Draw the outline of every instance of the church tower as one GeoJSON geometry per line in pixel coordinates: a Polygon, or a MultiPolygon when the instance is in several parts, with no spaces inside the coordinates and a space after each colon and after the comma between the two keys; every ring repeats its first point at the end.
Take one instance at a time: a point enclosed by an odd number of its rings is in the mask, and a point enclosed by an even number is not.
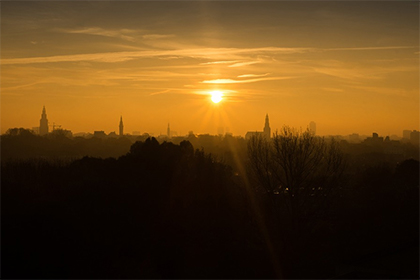
{"type": "Polygon", "coordinates": [[[39,134],[42,136],[48,134],[49,130],[48,124],[48,120],[47,118],[45,106],[44,105],[42,112],[40,121],[39,134]]]}
{"type": "Polygon", "coordinates": [[[170,131],[170,126],[168,122],[167,133],[167,137],[170,138],[171,138],[170,131]]]}
{"type": "Polygon", "coordinates": [[[124,126],[123,125],[122,116],[120,117],[119,130],[119,136],[123,136],[123,130],[124,126]]]}
{"type": "Polygon", "coordinates": [[[269,119],[268,114],[266,114],[265,123],[264,129],[263,132],[266,138],[269,139],[271,136],[271,129],[269,123],[269,119]]]}

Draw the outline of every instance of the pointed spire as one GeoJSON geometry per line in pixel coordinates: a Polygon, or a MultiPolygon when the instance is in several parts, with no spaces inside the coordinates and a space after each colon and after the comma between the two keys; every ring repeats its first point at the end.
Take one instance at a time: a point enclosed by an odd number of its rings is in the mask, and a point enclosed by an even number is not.
{"type": "Polygon", "coordinates": [[[119,135],[122,136],[123,136],[123,131],[124,127],[122,118],[122,114],[120,117],[119,130],[119,135]]]}
{"type": "Polygon", "coordinates": [[[40,121],[39,133],[41,136],[44,135],[48,134],[49,130],[48,125],[48,121],[46,113],[45,105],[44,104],[43,108],[40,121]]]}
{"type": "Polygon", "coordinates": [[[271,129],[269,123],[269,119],[268,114],[267,112],[265,119],[264,133],[268,139],[269,138],[271,137],[271,129]]]}

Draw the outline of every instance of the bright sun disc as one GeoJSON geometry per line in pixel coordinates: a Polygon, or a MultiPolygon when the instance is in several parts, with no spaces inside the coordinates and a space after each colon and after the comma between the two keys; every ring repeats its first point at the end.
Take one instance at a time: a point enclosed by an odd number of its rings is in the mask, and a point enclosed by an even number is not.
{"type": "Polygon", "coordinates": [[[211,94],[211,99],[214,103],[218,103],[222,100],[222,96],[223,96],[222,92],[218,91],[212,91],[211,94]]]}

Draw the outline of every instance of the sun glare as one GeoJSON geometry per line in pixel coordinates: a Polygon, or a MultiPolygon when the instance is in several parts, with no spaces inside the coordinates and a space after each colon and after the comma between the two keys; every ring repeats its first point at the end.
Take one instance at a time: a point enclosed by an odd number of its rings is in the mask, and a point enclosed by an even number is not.
{"type": "Polygon", "coordinates": [[[211,99],[213,103],[219,103],[222,99],[223,95],[221,91],[212,91],[211,93],[210,91],[211,97],[211,99]]]}

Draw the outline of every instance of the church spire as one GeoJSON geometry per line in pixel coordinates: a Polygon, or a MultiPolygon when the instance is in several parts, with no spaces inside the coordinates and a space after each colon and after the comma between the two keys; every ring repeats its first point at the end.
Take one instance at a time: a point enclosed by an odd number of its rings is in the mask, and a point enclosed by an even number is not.
{"type": "Polygon", "coordinates": [[[123,131],[124,127],[123,123],[122,116],[120,116],[119,131],[119,136],[123,136],[123,131]]]}
{"type": "Polygon", "coordinates": [[[44,104],[43,108],[40,121],[39,133],[41,136],[44,135],[48,134],[49,131],[48,122],[45,106],[44,104]]]}
{"type": "Polygon", "coordinates": [[[268,114],[267,112],[265,119],[265,124],[263,132],[264,130],[264,134],[266,138],[270,138],[271,136],[271,129],[269,123],[269,119],[268,114]]]}

